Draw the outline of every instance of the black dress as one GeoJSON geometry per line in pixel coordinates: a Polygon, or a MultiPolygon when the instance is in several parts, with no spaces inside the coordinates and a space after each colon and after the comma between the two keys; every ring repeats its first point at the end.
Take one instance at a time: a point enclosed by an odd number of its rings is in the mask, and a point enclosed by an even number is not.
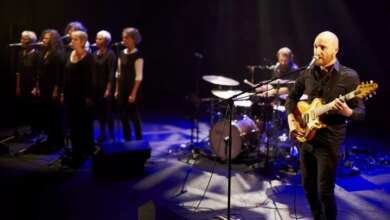
{"type": "Polygon", "coordinates": [[[72,145],[72,149],[75,156],[83,158],[93,152],[94,148],[93,121],[92,106],[88,106],[85,102],[89,99],[92,100],[93,96],[93,77],[95,74],[95,67],[92,54],[87,53],[84,58],[75,63],[70,62],[70,57],[67,58],[65,71],[63,93],[66,109],[68,126],[72,145]]]}
{"type": "MultiPolygon", "coordinates": [[[[98,55],[96,50],[93,54],[94,59],[96,67],[96,77],[94,88],[95,92],[95,96],[94,105],[99,123],[101,131],[100,138],[98,139],[105,139],[106,135],[105,134],[106,123],[108,125],[110,138],[114,139],[113,128],[112,101],[111,97],[107,98],[104,98],[104,95],[107,88],[107,84],[110,83],[113,87],[115,84],[116,56],[114,52],[109,48],[104,54],[98,55]]],[[[105,140],[98,140],[103,141],[105,140]]]]}
{"type": "Polygon", "coordinates": [[[128,103],[128,98],[131,94],[135,81],[136,74],[135,69],[135,63],[137,59],[143,58],[139,51],[129,54],[125,54],[124,51],[121,51],[120,56],[121,65],[120,67],[121,71],[118,80],[118,105],[121,121],[123,125],[123,129],[124,135],[126,141],[131,141],[131,130],[128,119],[130,118],[133,124],[135,131],[135,135],[137,140],[142,140],[141,118],[139,113],[140,89],[138,89],[136,101],[133,103],[128,103]]]}
{"type": "Polygon", "coordinates": [[[64,56],[64,51],[59,50],[52,52],[48,53],[48,55],[43,58],[43,67],[41,72],[39,76],[39,85],[41,102],[42,110],[42,116],[41,118],[43,126],[43,129],[48,136],[47,142],[50,147],[59,148],[64,146],[63,130],[62,121],[62,113],[61,106],[58,100],[54,100],[52,96],[55,87],[61,88],[61,80],[63,76],[64,72],[64,67],[65,63],[64,56]]]}
{"type": "Polygon", "coordinates": [[[39,105],[37,97],[33,97],[31,93],[36,84],[38,74],[41,70],[41,60],[42,54],[39,50],[35,50],[27,54],[23,54],[24,50],[20,52],[18,58],[17,72],[20,77],[20,88],[21,92],[20,96],[16,100],[16,113],[17,117],[16,122],[18,127],[19,126],[25,123],[29,124],[30,126],[32,136],[38,135],[42,127],[38,116],[39,112],[38,107],[39,105]]]}

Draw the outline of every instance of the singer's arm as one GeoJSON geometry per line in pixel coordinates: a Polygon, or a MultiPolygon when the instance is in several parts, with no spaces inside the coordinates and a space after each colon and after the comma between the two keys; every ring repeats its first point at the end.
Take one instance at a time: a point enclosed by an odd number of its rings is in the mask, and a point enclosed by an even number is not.
{"type": "Polygon", "coordinates": [[[119,91],[119,81],[118,79],[120,78],[121,66],[121,61],[119,57],[118,59],[118,63],[117,70],[115,76],[115,91],[114,96],[117,100],[118,97],[119,91]]]}
{"type": "Polygon", "coordinates": [[[109,70],[108,80],[105,93],[104,96],[104,98],[110,98],[112,95],[112,91],[115,78],[116,61],[116,57],[114,53],[111,51],[110,50],[108,56],[107,60],[108,59],[106,63],[109,70]]]}
{"type": "Polygon", "coordinates": [[[130,103],[131,103],[135,102],[137,97],[137,93],[143,77],[143,65],[144,61],[142,58],[135,60],[135,72],[136,70],[135,82],[131,94],[128,99],[130,103]]]}

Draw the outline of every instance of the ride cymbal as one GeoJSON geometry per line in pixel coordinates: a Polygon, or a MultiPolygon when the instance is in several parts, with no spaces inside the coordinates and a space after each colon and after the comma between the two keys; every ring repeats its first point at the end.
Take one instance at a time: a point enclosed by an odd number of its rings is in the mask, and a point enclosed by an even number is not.
{"type": "Polygon", "coordinates": [[[238,86],[239,84],[239,82],[233,79],[222,76],[212,75],[206,75],[201,78],[204,79],[204,80],[213,84],[227,86],[238,86]]]}

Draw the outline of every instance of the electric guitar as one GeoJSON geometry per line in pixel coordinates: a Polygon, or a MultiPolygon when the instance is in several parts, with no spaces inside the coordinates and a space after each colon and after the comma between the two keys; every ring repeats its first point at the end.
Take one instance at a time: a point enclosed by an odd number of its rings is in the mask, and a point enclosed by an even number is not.
{"type": "MultiPolygon", "coordinates": [[[[327,126],[321,122],[321,116],[331,110],[332,110],[332,104],[335,100],[327,104],[323,104],[323,100],[320,98],[315,98],[310,104],[306,101],[299,101],[295,110],[294,115],[296,119],[299,123],[301,127],[304,131],[304,135],[296,137],[298,141],[303,142],[309,141],[315,136],[317,129],[325,128],[327,126]]],[[[367,98],[367,96],[372,97],[372,94],[375,94],[375,90],[378,88],[378,84],[371,81],[367,83],[362,82],[355,90],[339,98],[344,102],[354,98],[367,98]]]]}

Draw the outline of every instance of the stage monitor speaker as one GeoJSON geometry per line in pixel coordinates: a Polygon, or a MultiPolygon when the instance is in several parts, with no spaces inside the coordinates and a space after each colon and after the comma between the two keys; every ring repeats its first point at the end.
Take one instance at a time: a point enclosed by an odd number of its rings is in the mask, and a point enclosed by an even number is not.
{"type": "Polygon", "coordinates": [[[93,156],[92,163],[92,169],[96,177],[100,180],[107,181],[124,179],[127,178],[142,175],[144,172],[144,166],[147,159],[150,158],[151,152],[151,148],[148,142],[144,141],[129,141],[131,142],[119,143],[115,143],[103,145],[99,151],[93,156]]]}

